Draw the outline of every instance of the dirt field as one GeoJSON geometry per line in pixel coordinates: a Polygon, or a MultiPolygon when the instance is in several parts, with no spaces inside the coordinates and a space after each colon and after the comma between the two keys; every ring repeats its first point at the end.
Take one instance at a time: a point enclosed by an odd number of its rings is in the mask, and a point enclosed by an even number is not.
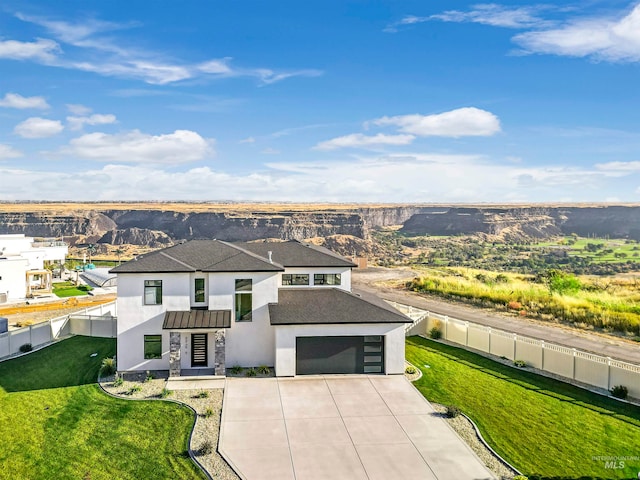
{"type": "Polygon", "coordinates": [[[87,298],[78,304],[74,305],[65,304],[64,300],[51,304],[42,304],[32,305],[22,304],[7,306],[0,309],[0,317],[8,318],[9,322],[9,329],[19,328],[17,324],[26,325],[40,323],[48,320],[80,311],[86,308],[91,308],[101,304],[110,302],[116,299],[115,293],[87,298]],[[47,307],[38,309],[33,307],[47,307]],[[14,310],[24,310],[17,312],[14,310]]]}

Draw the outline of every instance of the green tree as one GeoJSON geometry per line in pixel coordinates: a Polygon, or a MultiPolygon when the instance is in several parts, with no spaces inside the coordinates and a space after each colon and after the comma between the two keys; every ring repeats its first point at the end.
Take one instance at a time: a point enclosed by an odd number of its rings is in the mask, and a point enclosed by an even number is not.
{"type": "Polygon", "coordinates": [[[547,283],[550,293],[567,294],[576,294],[582,287],[580,280],[575,275],[558,270],[552,269],[547,272],[547,283]]]}

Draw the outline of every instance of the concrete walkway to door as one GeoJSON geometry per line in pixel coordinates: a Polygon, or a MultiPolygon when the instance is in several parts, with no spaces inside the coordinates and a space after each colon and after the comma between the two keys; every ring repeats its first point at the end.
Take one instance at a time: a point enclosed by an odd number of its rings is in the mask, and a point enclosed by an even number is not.
{"type": "Polygon", "coordinates": [[[420,393],[402,376],[364,376],[315,376],[291,378],[240,379],[227,377],[224,395],[219,447],[220,452],[243,480],[359,480],[406,480],[495,479],[478,458],[433,409],[420,393]]]}

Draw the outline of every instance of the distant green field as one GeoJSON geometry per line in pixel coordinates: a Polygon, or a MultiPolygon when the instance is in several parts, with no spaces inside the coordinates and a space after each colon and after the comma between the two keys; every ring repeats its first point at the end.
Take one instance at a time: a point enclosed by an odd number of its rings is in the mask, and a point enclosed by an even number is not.
{"type": "Polygon", "coordinates": [[[640,261],[640,245],[634,241],[628,243],[623,239],[579,238],[575,240],[570,237],[565,237],[564,239],[553,241],[536,243],[537,247],[556,247],[560,248],[564,247],[569,249],[569,255],[588,259],[594,263],[622,263],[630,260],[635,261],[640,261]],[[598,246],[597,250],[594,246],[598,246]]]}

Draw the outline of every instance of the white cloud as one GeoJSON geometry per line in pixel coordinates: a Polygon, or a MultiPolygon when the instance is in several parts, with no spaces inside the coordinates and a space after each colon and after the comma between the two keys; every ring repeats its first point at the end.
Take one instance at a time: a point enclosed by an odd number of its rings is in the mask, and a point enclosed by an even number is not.
{"type": "MultiPolygon", "coordinates": [[[[632,186],[627,190],[620,189],[620,180],[596,169],[562,166],[525,167],[499,162],[477,155],[453,155],[405,152],[403,153],[340,158],[333,161],[284,161],[267,164],[261,171],[247,174],[238,174],[216,171],[206,165],[181,171],[172,166],[132,165],[106,165],[101,168],[84,170],[76,168],[70,173],[55,169],[40,171],[0,168],[0,195],[7,200],[30,200],[37,199],[60,200],[209,200],[216,199],[237,200],[331,202],[500,202],[602,201],[614,194],[626,202],[637,198],[632,186]]],[[[127,154],[120,150],[115,155],[127,154]]]]}
{"type": "Polygon", "coordinates": [[[83,105],[79,104],[67,104],[66,106],[70,113],[77,116],[85,116],[89,115],[92,111],[92,109],[83,105]]]}
{"type": "Polygon", "coordinates": [[[50,107],[44,98],[39,96],[25,97],[15,93],[7,93],[0,101],[0,107],[20,109],[48,109],[50,107]]]}
{"type": "Polygon", "coordinates": [[[501,131],[499,119],[493,113],[473,107],[466,107],[438,114],[426,115],[415,114],[390,117],[386,116],[375,120],[369,123],[380,126],[393,125],[399,127],[399,131],[419,136],[461,137],[466,136],[491,136],[501,131]]]}
{"type": "Polygon", "coordinates": [[[22,157],[23,156],[22,152],[19,151],[9,145],[4,144],[0,144],[0,160],[2,160],[22,157]]]}
{"type": "Polygon", "coordinates": [[[147,134],[136,130],[126,133],[112,135],[98,132],[83,135],[70,141],[69,146],[62,149],[61,153],[86,159],[106,162],[121,163],[180,164],[201,160],[213,154],[213,140],[205,139],[195,132],[187,130],[177,130],[170,134],[154,135],[147,134]]]}
{"type": "Polygon", "coordinates": [[[67,117],[67,122],[71,130],[78,130],[82,129],[84,125],[96,125],[111,124],[116,122],[116,116],[112,114],[91,114],[93,115],[80,117],[72,116],[67,117]]]}
{"type": "Polygon", "coordinates": [[[64,128],[61,122],[57,120],[53,120],[37,117],[31,117],[17,125],[14,129],[14,133],[24,138],[44,138],[56,135],[63,131],[64,128]]]}
{"type": "Polygon", "coordinates": [[[38,39],[34,42],[24,42],[13,40],[0,41],[0,58],[4,58],[18,60],[32,60],[44,63],[49,63],[53,62],[60,51],[60,47],[58,43],[49,39],[38,39]]]}
{"type": "Polygon", "coordinates": [[[256,142],[254,141],[256,141],[254,137],[248,137],[246,138],[241,140],[237,143],[244,144],[251,144],[256,142]]]}
{"type": "Polygon", "coordinates": [[[47,65],[90,72],[105,76],[111,76],[141,80],[149,84],[164,85],[195,78],[240,77],[251,77],[257,79],[260,85],[272,84],[293,77],[311,77],[321,75],[322,71],[314,69],[280,70],[261,68],[233,67],[229,65],[231,58],[213,59],[195,63],[184,63],[167,57],[167,55],[130,45],[120,45],[113,35],[113,31],[140,26],[134,23],[120,24],[93,19],[75,23],[48,19],[18,13],[16,18],[42,27],[62,44],[74,46],[68,53],[64,53],[56,41],[48,39],[39,39],[35,42],[24,42],[9,40],[0,42],[0,57],[35,61],[47,65]]]}
{"type": "Polygon", "coordinates": [[[446,11],[441,14],[432,15],[429,19],[445,21],[446,22],[468,22],[508,28],[526,28],[535,27],[547,24],[549,23],[536,14],[550,7],[540,5],[532,6],[512,7],[495,4],[481,4],[476,6],[471,10],[466,12],[454,10],[446,11]]]}
{"type": "Polygon", "coordinates": [[[365,147],[377,147],[387,145],[397,146],[410,144],[415,138],[413,135],[389,135],[380,133],[372,136],[368,136],[360,133],[338,137],[325,141],[319,143],[313,148],[317,150],[331,150],[348,147],[350,148],[365,147]]]}
{"type": "Polygon", "coordinates": [[[419,16],[409,15],[404,17],[400,20],[389,25],[383,30],[386,32],[397,32],[399,27],[418,24],[436,20],[438,21],[462,23],[476,23],[507,28],[524,28],[537,27],[550,24],[538,15],[538,13],[551,7],[542,5],[515,7],[504,6],[496,4],[479,4],[469,11],[450,10],[442,13],[428,16],[419,16]]]}
{"type": "Polygon", "coordinates": [[[523,48],[526,53],[532,53],[553,54],[562,56],[585,57],[614,62],[640,62],[640,4],[637,4],[632,10],[625,15],[621,15],[616,18],[604,17],[569,20],[562,27],[557,28],[526,32],[515,36],[513,40],[523,48]]]}
{"type": "Polygon", "coordinates": [[[231,68],[226,64],[232,59],[228,58],[223,59],[215,59],[204,62],[196,66],[197,69],[201,71],[206,73],[217,74],[231,74],[232,72],[231,68]]]}
{"type": "Polygon", "coordinates": [[[613,162],[603,163],[596,164],[596,169],[609,172],[618,172],[627,173],[640,172],[640,161],[636,161],[624,162],[617,161],[613,162]]]}
{"type": "Polygon", "coordinates": [[[267,147],[260,152],[261,154],[272,155],[280,154],[281,152],[280,150],[274,149],[270,147],[267,147]]]}

